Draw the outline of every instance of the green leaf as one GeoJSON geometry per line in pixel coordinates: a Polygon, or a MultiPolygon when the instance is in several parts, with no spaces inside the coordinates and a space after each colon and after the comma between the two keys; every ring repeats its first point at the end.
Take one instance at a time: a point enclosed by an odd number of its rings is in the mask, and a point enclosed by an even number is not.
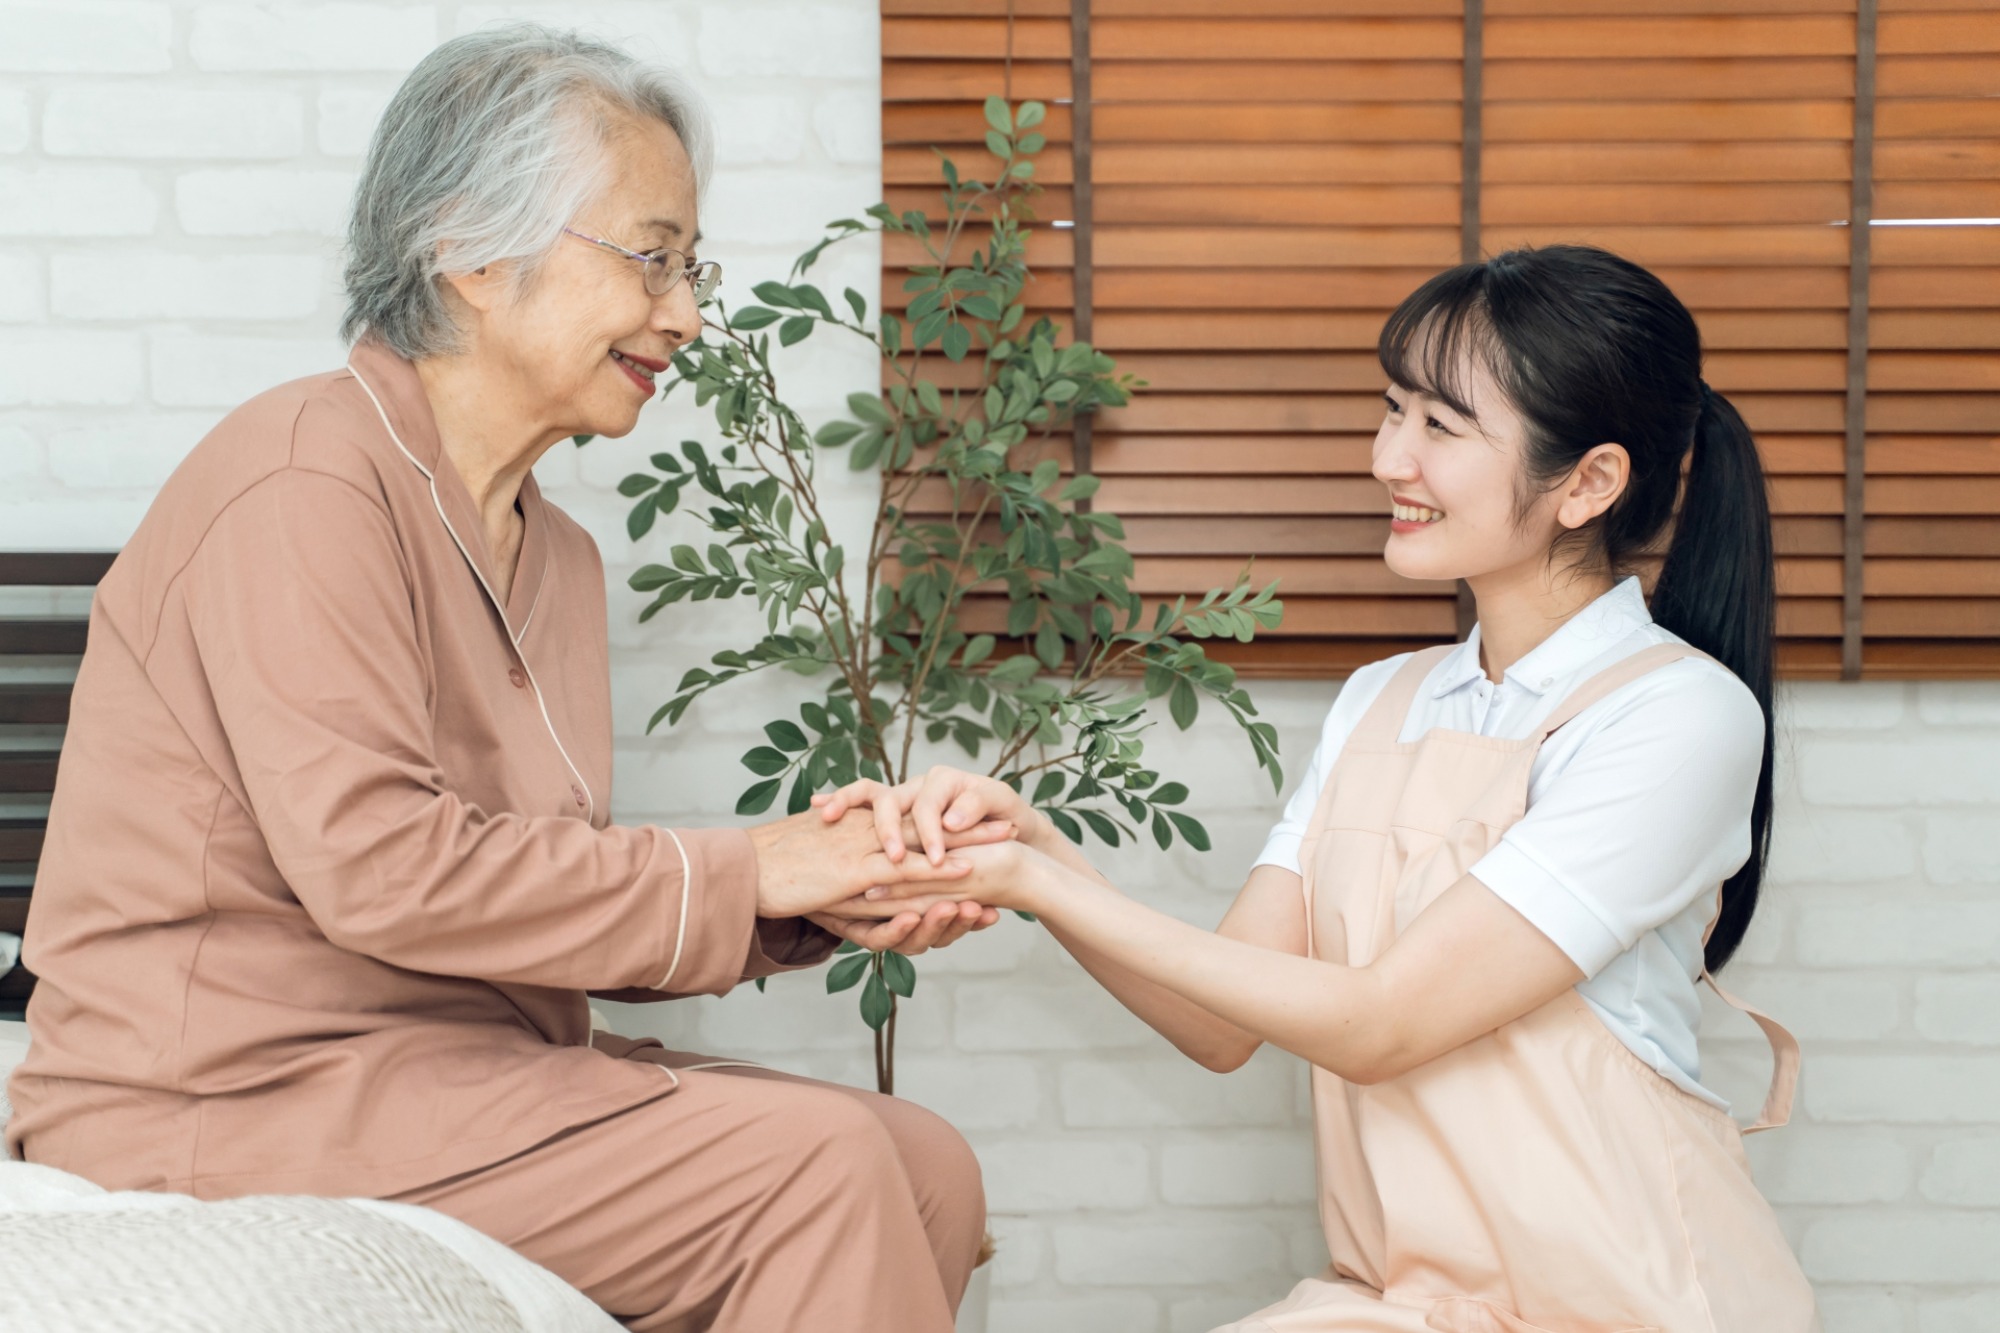
{"type": "Polygon", "coordinates": [[[1064,650],[1064,642],[1062,636],[1053,623],[1044,623],[1034,636],[1034,653],[1044,666],[1052,670],[1056,669],[1062,661],[1064,650]]]}
{"type": "Polygon", "coordinates": [[[780,318],[778,312],[765,307],[752,305],[744,307],[734,312],[729,321],[731,327],[740,331],[754,331],[768,326],[780,318]]]}
{"type": "Polygon", "coordinates": [[[1187,798],[1190,792],[1186,786],[1178,782],[1169,782],[1161,786],[1149,796],[1154,803],[1170,805],[1183,803],[1187,798]]]}
{"type": "Polygon", "coordinates": [[[1152,830],[1156,841],[1159,847],[1164,850],[1170,847],[1173,839],[1173,831],[1163,812],[1155,811],[1152,820],[1152,830]]]}
{"type": "Polygon", "coordinates": [[[636,542],[649,533],[660,511],[653,500],[649,498],[640,503],[628,514],[627,523],[628,537],[636,542]]]}
{"type": "Polygon", "coordinates": [[[1032,800],[1033,804],[1039,806],[1045,804],[1061,792],[1065,783],[1065,776],[1061,771],[1051,770],[1045,772],[1038,781],[1032,800]]]}
{"type": "Polygon", "coordinates": [[[857,392],[849,395],[847,401],[850,412],[864,422],[882,426],[890,426],[892,419],[879,394],[868,392],[857,392]]]}
{"type": "Polygon", "coordinates": [[[1113,821],[1097,811],[1079,808],[1075,811],[1098,837],[1112,847],[1121,846],[1121,837],[1119,829],[1113,821]]]}
{"type": "Polygon", "coordinates": [[[1068,813],[1060,810],[1052,809],[1045,812],[1053,823],[1074,843],[1081,845],[1084,840],[1082,829],[1068,813]]]}
{"type": "Polygon", "coordinates": [[[1193,689],[1185,679],[1177,679],[1169,695],[1169,710],[1175,724],[1183,731],[1188,730],[1197,719],[1199,703],[1193,689]]]}
{"type": "Polygon", "coordinates": [[[759,746],[743,755],[741,761],[745,767],[761,777],[768,777],[785,771],[790,765],[790,761],[785,754],[773,748],[759,746]]]}
{"type": "Polygon", "coordinates": [[[1005,134],[997,131],[988,131],[985,137],[985,143],[991,153],[1004,161],[1010,158],[1013,152],[1011,142],[1005,134]]]}
{"type": "Polygon", "coordinates": [[[1089,498],[1095,495],[1101,487],[1101,480],[1094,476],[1083,475],[1073,477],[1062,489],[1058,497],[1059,501],[1068,502],[1089,498]]]}
{"type": "Polygon", "coordinates": [[[837,993],[851,988],[859,983],[872,962],[873,955],[861,950],[856,945],[856,951],[837,962],[827,971],[826,986],[828,994],[837,993]]]}
{"type": "Polygon", "coordinates": [[[908,998],[912,996],[917,980],[915,968],[908,957],[894,952],[886,952],[881,955],[886,983],[895,994],[908,998]]]}
{"type": "Polygon", "coordinates": [[[1013,115],[1005,99],[998,96],[989,96],[985,101],[983,109],[986,122],[992,130],[1000,134],[1012,134],[1014,127],[1013,115]]]}
{"type": "Polygon", "coordinates": [[[797,774],[788,797],[787,806],[788,815],[801,814],[810,807],[810,798],[817,784],[809,768],[802,768],[797,774]]]}
{"type": "Polygon", "coordinates": [[[1018,130],[1027,130],[1042,123],[1046,114],[1045,104],[1038,101],[1029,101],[1022,104],[1015,119],[1014,128],[1018,130]]]}
{"type": "Polygon", "coordinates": [[[863,1021],[872,1029],[879,1031],[886,1023],[893,1007],[893,1000],[879,971],[870,970],[860,1001],[860,1008],[863,1021]]]}
{"type": "Polygon", "coordinates": [[[773,802],[782,784],[782,779],[774,778],[755,784],[744,792],[737,803],[735,811],[738,815],[754,815],[764,813],[773,802]]]}
{"type": "Polygon", "coordinates": [[[809,748],[810,743],[802,730],[794,723],[788,720],[780,719],[767,724],[764,729],[771,742],[781,750],[793,753],[803,752],[809,748]]]}
{"type": "Polygon", "coordinates": [[[1206,852],[1211,849],[1211,842],[1205,827],[1192,817],[1170,810],[1168,817],[1186,842],[1197,851],[1206,852]]]}
{"type": "Polygon", "coordinates": [[[988,634],[980,634],[973,637],[967,644],[962,654],[960,664],[963,669],[970,670],[986,660],[993,652],[997,643],[995,636],[988,634]]]}
{"type": "Polygon", "coordinates": [[[866,323],[867,305],[865,298],[855,289],[850,287],[845,289],[844,296],[850,307],[854,311],[856,323],[866,323]]]}
{"type": "Polygon", "coordinates": [[[618,486],[619,493],[628,498],[634,498],[654,489],[660,483],[657,478],[641,473],[634,473],[623,478],[618,486]]]}
{"type": "Polygon", "coordinates": [[[754,285],[753,291],[757,298],[768,305],[788,309],[799,309],[800,304],[792,289],[785,284],[773,281],[768,281],[754,285]]]}
{"type": "Polygon", "coordinates": [[[754,978],[754,984],[757,990],[761,993],[766,992],[766,984],[769,978],[765,976],[754,978]]]}
{"type": "Polygon", "coordinates": [[[814,437],[815,444],[821,447],[833,448],[846,444],[861,432],[862,427],[852,422],[841,420],[834,420],[823,425],[814,437]]]}
{"type": "Polygon", "coordinates": [[[941,336],[941,349],[947,358],[955,362],[962,361],[971,346],[971,332],[961,323],[952,323],[945,328],[941,336]]]}
{"type": "Polygon", "coordinates": [[[786,319],[779,329],[779,340],[781,345],[788,347],[794,345],[809,336],[813,330],[815,323],[814,319],[807,315],[798,315],[786,319]]]}

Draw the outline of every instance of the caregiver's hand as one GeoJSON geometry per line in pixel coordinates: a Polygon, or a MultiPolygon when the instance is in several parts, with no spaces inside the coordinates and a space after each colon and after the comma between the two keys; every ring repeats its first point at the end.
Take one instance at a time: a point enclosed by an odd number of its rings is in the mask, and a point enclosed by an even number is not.
{"type": "MultiPolygon", "coordinates": [[[[938,862],[892,860],[882,848],[873,814],[858,810],[835,822],[811,811],[749,829],[758,860],[757,915],[769,918],[802,917],[858,898],[869,886],[914,881],[944,884],[964,878],[971,870],[969,864],[944,857],[938,862]]],[[[954,836],[953,846],[971,846],[1013,838],[1014,828],[1002,820],[954,836]]],[[[897,912],[884,905],[870,910],[848,910],[841,915],[893,919],[897,912]]],[[[965,897],[954,893],[953,902],[965,897]]]]}
{"type": "Polygon", "coordinates": [[[862,919],[829,912],[808,913],[807,919],[836,936],[874,952],[893,951],[913,957],[935,947],[946,947],[972,931],[985,929],[998,921],[998,911],[976,901],[932,903],[922,912],[906,906],[889,920],[862,919]]]}
{"type": "Polygon", "coordinates": [[[908,826],[913,824],[917,842],[931,867],[942,867],[955,840],[975,832],[984,821],[999,821],[1013,826],[1030,845],[1044,845],[1050,835],[1061,837],[1050,822],[1016,791],[1001,780],[939,765],[920,778],[895,786],[863,779],[811,799],[823,821],[846,820],[857,807],[871,808],[881,848],[891,862],[905,864],[908,826]]]}

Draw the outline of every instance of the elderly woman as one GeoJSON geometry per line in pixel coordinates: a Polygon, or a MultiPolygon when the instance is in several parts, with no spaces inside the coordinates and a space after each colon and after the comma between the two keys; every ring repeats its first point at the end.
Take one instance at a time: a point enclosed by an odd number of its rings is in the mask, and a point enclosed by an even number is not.
{"type": "Polygon", "coordinates": [[[676,82],[606,46],[533,28],[450,41],[416,68],[385,112],[358,190],[350,239],[347,367],[268,391],[231,414],[176,471],[99,590],[29,925],[33,1053],[13,1081],[12,1143],[27,1156],[123,1189],[364,1195],[420,1203],[455,1215],[562,1275],[634,1328],[946,1330],[985,1222],[977,1163],[948,1125],[903,1102],[591,1032],[586,992],[627,1000],[722,992],[747,979],[824,960],[839,936],[914,953],[994,919],[989,909],[941,904],[922,915],[848,901],[873,882],[964,874],[963,864],[890,866],[866,814],[829,826],[812,814],[743,831],[611,824],[611,744],[604,574],[591,538],[538,492],[531,466],[573,434],[628,434],[673,351],[699,335],[698,304],[720,275],[694,258],[708,145],[695,104],[676,82]]]}

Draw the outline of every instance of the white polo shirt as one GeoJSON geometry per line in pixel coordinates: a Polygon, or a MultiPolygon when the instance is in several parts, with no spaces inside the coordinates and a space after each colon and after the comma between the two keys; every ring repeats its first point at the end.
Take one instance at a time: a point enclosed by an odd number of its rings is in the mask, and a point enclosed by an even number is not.
{"type": "MultiPolygon", "coordinates": [[[[1613,692],[1549,737],[1533,763],[1526,813],[1470,872],[1550,937],[1587,976],[1576,989],[1616,1036],[1642,1060],[1678,1086],[1717,1106],[1727,1104],[1701,1084],[1697,1042],[1702,943],[1719,884],[1744,864],[1750,852],[1750,810],[1760,767],[1764,719],[1752,693],[1733,673],[1703,658],[1669,664],[1613,692]]],[[[1648,647],[1680,640],[1652,622],[1637,579],[1629,577],[1584,609],[1492,683],[1480,668],[1478,629],[1434,669],[1418,692],[1399,738],[1411,743],[1435,727],[1512,740],[1528,736],[1568,694],[1598,672],[1648,647]]],[[[1318,750],[1257,861],[1298,872],[1300,843],[1324,783],[1353,729],[1404,661],[1405,654],[1354,671],[1327,716],[1318,750]]]]}

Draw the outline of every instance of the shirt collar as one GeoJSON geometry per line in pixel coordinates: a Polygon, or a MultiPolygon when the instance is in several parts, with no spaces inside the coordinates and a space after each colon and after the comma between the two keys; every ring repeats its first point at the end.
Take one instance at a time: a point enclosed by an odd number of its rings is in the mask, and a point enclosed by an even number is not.
{"type": "MultiPolygon", "coordinates": [[[[1582,609],[1503,673],[1506,682],[1538,696],[1576,673],[1652,621],[1638,576],[1629,576],[1582,609]]],[[[1433,696],[1440,699],[1484,677],[1480,661],[1481,630],[1476,624],[1467,639],[1443,662],[1437,672],[1433,696]]]]}

